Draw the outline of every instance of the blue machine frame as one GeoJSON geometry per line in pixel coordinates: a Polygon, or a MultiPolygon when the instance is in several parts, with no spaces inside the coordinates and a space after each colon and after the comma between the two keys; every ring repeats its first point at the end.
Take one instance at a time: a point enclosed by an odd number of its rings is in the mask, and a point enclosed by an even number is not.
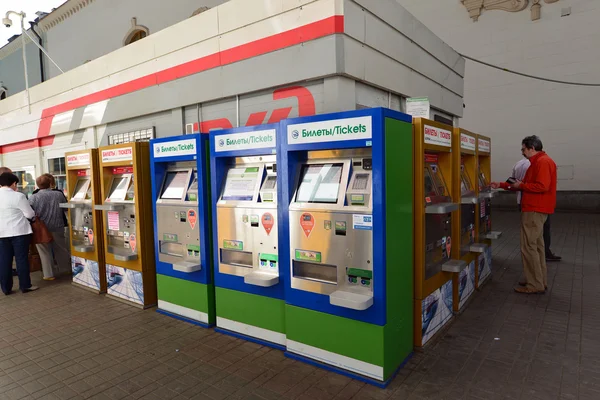
{"type": "MultiPolygon", "coordinates": [[[[279,283],[271,287],[261,287],[244,283],[244,277],[225,274],[219,272],[219,258],[218,227],[216,221],[218,201],[227,170],[227,160],[237,157],[254,156],[275,155],[278,150],[274,147],[257,149],[216,152],[216,138],[222,135],[249,132],[253,132],[274,129],[279,133],[279,124],[269,124],[248,127],[244,127],[213,131],[209,132],[210,140],[210,159],[211,181],[211,198],[212,214],[215,221],[212,228],[215,286],[247,293],[283,300],[287,281],[286,275],[287,271],[283,270],[279,266],[279,283]]],[[[277,172],[277,187],[279,188],[282,182],[279,172],[277,172]]],[[[281,252],[281,234],[279,234],[278,254],[286,254],[281,252]]],[[[277,202],[281,201],[280,189],[277,193],[277,202]]],[[[278,143],[282,137],[276,137],[278,143]]],[[[278,215],[278,222],[282,215],[278,215]]],[[[281,208],[277,207],[278,214],[281,208]]],[[[279,164],[279,156],[276,163],[279,164]]]]}
{"type": "Polygon", "coordinates": [[[196,161],[198,177],[198,211],[197,224],[200,234],[201,270],[190,273],[186,273],[173,270],[173,265],[159,261],[158,225],[155,220],[154,226],[156,273],[184,280],[191,281],[208,285],[212,283],[211,265],[210,228],[208,210],[208,182],[205,159],[207,153],[208,135],[192,134],[173,137],[154,139],[150,141],[151,152],[150,165],[151,169],[153,218],[156,219],[157,212],[156,204],[168,163],[196,161]],[[161,157],[152,150],[155,144],[168,144],[172,141],[195,139],[197,152],[193,155],[188,155],[161,157]]]}
{"type": "MultiPolygon", "coordinates": [[[[307,151],[359,148],[372,148],[372,160],[373,192],[372,196],[373,214],[373,277],[386,277],[386,241],[384,235],[386,222],[384,218],[385,203],[384,190],[385,178],[384,159],[384,124],[385,118],[391,118],[412,124],[412,117],[402,113],[382,108],[360,110],[289,119],[281,122],[281,133],[277,151],[280,160],[279,167],[281,178],[281,198],[278,203],[280,244],[280,269],[290,275],[290,256],[289,207],[295,188],[296,170],[306,158],[307,151]],[[325,141],[318,143],[288,143],[288,126],[292,125],[361,117],[372,117],[372,139],[325,141]]],[[[374,281],[373,292],[373,305],[363,312],[331,305],[328,296],[292,288],[288,278],[286,288],[286,303],[291,305],[342,317],[378,325],[386,325],[386,286],[384,281],[374,281]]]]}

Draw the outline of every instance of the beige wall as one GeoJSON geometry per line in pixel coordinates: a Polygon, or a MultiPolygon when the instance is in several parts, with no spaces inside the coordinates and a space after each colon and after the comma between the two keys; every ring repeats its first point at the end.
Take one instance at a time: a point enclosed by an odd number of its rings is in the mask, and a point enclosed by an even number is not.
{"type": "MultiPolygon", "coordinates": [[[[459,124],[469,130],[491,136],[493,140],[493,178],[504,180],[510,173],[512,166],[520,157],[520,141],[524,136],[533,134],[540,135],[546,149],[559,166],[559,190],[600,190],[600,162],[597,157],[600,152],[600,87],[586,87],[568,86],[534,80],[492,69],[467,61],[465,76],[465,113],[459,124]]],[[[396,0],[443,40],[459,52],[503,67],[539,76],[570,81],[600,83],[600,0],[562,0],[548,5],[542,0],[541,19],[532,22],[529,6],[521,12],[484,11],[476,23],[471,19],[464,5],[458,0],[396,0]],[[572,7],[570,16],[561,17],[562,8],[572,7]]]]}

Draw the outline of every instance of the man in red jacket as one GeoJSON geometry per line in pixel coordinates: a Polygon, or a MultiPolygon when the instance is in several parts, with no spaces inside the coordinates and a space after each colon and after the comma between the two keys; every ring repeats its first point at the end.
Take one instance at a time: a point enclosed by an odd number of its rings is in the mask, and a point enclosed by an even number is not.
{"type": "Polygon", "coordinates": [[[490,185],[494,188],[500,187],[507,190],[522,191],[521,206],[521,252],[525,278],[525,282],[519,282],[519,286],[515,288],[515,292],[527,294],[544,294],[547,287],[547,271],[543,233],[544,224],[549,215],[554,213],[556,202],[557,175],[555,162],[544,152],[541,140],[536,136],[529,136],[522,140],[522,154],[529,159],[531,164],[522,181],[517,180],[513,183],[503,183],[494,182],[490,185]]]}

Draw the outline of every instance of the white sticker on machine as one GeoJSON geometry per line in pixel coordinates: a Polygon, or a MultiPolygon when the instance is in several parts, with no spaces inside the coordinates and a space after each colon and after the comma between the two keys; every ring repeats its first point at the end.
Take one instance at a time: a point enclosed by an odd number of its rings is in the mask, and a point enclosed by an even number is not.
{"type": "Polygon", "coordinates": [[[353,229],[360,230],[372,230],[372,215],[353,214],[353,229]]]}

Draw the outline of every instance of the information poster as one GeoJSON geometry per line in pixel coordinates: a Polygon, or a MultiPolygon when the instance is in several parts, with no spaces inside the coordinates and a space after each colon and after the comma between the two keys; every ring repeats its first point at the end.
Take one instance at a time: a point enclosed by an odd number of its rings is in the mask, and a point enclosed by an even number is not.
{"type": "Polygon", "coordinates": [[[107,213],[108,225],[108,230],[117,231],[121,230],[120,229],[119,212],[117,211],[108,211],[107,213]]]}
{"type": "Polygon", "coordinates": [[[422,301],[422,345],[424,345],[447,323],[451,320],[453,314],[452,307],[452,280],[450,280],[439,289],[435,291],[422,301]]]}

